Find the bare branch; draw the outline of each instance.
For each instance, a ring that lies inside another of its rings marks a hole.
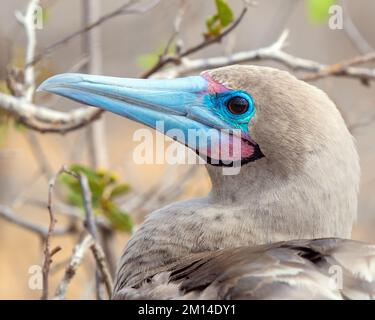
[[[30,0],[25,14],[23,17],[21,13],[18,13],[18,19],[24,27],[26,33],[27,39],[27,44],[25,61],[26,65],[24,71],[24,81],[25,89],[24,96],[27,101],[32,101],[33,96],[35,89],[35,75],[33,66],[28,66],[29,62],[33,60],[35,52],[36,45],[35,22],[35,13],[39,4],[39,0]]]
[[[147,4],[143,6],[136,4],[140,1],[136,0],[130,0],[115,10],[103,16],[94,22],[56,42],[46,48],[40,53],[31,61],[26,66],[34,65],[47,55],[51,53],[54,50],[64,45],[73,39],[101,25],[105,22],[117,16],[127,14],[136,14],[143,13],[151,9],[158,4],[159,0],[149,0]]]
[[[107,290],[108,296],[110,297],[112,293],[112,281],[110,271],[109,271],[107,259],[105,254],[99,243],[97,226],[95,217],[93,213],[91,192],[88,181],[87,177],[83,174],[70,171],[64,169],[64,172],[74,177],[79,181],[82,193],[84,203],[85,213],[86,218],[84,223],[85,227],[94,240],[94,244],[92,248],[93,253],[96,260],[97,270],[96,276],[97,284],[97,288],[99,288],[99,283],[103,281]]]
[[[323,67],[321,70],[314,73],[311,73],[304,76],[300,79],[308,81],[315,80],[323,77],[332,76],[346,76],[358,78],[362,80],[367,81],[370,79],[375,79],[375,69],[364,69],[360,73],[358,69],[354,69],[352,66],[369,62],[375,61],[375,51],[367,54],[360,56],[355,57],[347,60]]]
[[[27,220],[15,214],[12,209],[4,205],[0,205],[0,217],[22,228],[33,232],[43,237],[43,238],[47,236],[49,229],[46,227]],[[66,235],[75,231],[75,227],[73,225],[69,225],[69,226],[61,228],[55,228],[51,235],[55,236],[59,236]]]
[[[45,247],[44,248],[44,252],[43,275],[43,292],[41,297],[42,301],[48,299],[48,295],[49,287],[48,283],[49,277],[49,273],[53,255],[58,252],[61,248],[58,247],[51,250],[50,247],[50,238],[54,231],[55,225],[57,221],[55,217],[52,205],[52,201],[53,191],[57,178],[64,172],[65,168],[62,167],[55,176],[51,178],[49,182],[48,197],[48,204],[47,206],[49,213],[50,222],[47,234],[44,240]]]
[[[108,296],[111,297],[113,290],[113,283],[106,256],[102,248],[96,240],[91,247],[92,251],[102,278],[105,285]]]
[[[275,61],[295,71],[305,71],[311,73],[303,76],[302,80],[313,80],[323,76],[342,76],[360,79],[361,80],[375,80],[375,69],[367,68],[353,67],[356,65],[372,61],[374,61],[374,52],[368,54],[363,56],[355,57],[338,64],[331,65],[327,65],[311,60],[300,58],[284,52],[283,49],[286,45],[288,33],[286,29],[277,40],[272,44],[266,47],[260,48],[254,50],[237,52],[229,56],[225,56],[213,57],[205,59],[196,59],[192,60],[186,58],[182,60],[180,65],[155,73],[152,77],[161,78],[172,78],[207,69],[215,68],[238,63],[247,63],[253,61]],[[319,72],[319,76],[315,75]]]
[[[26,126],[41,133],[61,133],[63,134],[83,127],[99,118],[103,112],[103,110],[85,107],[76,109],[69,112],[60,112],[41,106],[30,103],[21,98],[19,98],[9,95],[0,92],[0,107],[14,115],[18,120]]]
[[[85,220],[84,225],[87,230],[93,237],[96,241],[98,234],[96,223],[96,220],[94,216],[92,205],[92,196],[87,177],[83,174],[82,174],[67,170],[68,169],[64,168],[63,172],[72,176],[78,180],[80,184],[83,199],[85,214]]]
[[[180,53],[175,56],[166,57],[162,59],[153,67],[142,75],[142,78],[147,78],[149,77],[161,69],[166,65],[170,63],[179,63],[181,59],[199,51],[215,43],[220,42],[223,38],[229,34],[239,25],[242,20],[248,9],[246,5],[242,11],[238,18],[223,32],[218,35],[208,39],[203,40],[202,42]]]
[[[59,284],[56,291],[54,299],[59,300],[65,299],[67,289],[71,281],[75,275],[77,270],[83,259],[85,254],[89,248],[94,244],[94,240],[90,234],[88,234],[74,247],[73,254],[65,271],[63,278]]]
[[[160,63],[167,56],[171,46],[176,40],[176,45],[177,46],[176,50],[178,53],[181,51],[182,47],[181,39],[177,39],[180,33],[180,29],[185,11],[186,13],[187,0],[180,0],[180,6],[176,16],[173,23],[174,27],[174,28],[173,32],[164,49],[163,53],[159,56],[159,60],[158,63]]]
[[[66,268],[63,278],[59,284],[56,291],[54,299],[59,300],[65,299],[67,289],[73,278],[76,274],[78,268],[81,264],[84,257],[89,248],[92,252],[103,280],[109,297],[111,296],[113,288],[113,284],[112,280],[103,250],[99,244],[94,239],[91,234],[88,234],[81,239],[81,241],[73,248],[73,253]]]

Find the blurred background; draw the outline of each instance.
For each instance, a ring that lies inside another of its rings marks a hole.
[[[89,177],[90,186],[99,187],[93,191],[95,211],[109,222],[111,231],[101,230],[113,265],[130,235],[131,224],[139,224],[148,212],[173,201],[208,194],[210,184],[204,166],[135,164],[132,155],[137,143],[132,140],[133,132],[141,126],[112,114],[105,114],[93,128],[84,128],[67,133],[40,133],[28,128],[0,108],[0,204],[11,208],[18,217],[47,227],[49,219],[47,209],[48,179],[64,165],[86,173]],[[222,40],[194,54],[191,58],[226,56],[238,51],[251,50],[269,45],[274,42],[285,28],[289,29],[288,46],[285,51],[299,57],[330,64],[363,54],[375,47],[375,2],[371,0],[359,0],[335,1],[344,8],[343,13],[354,25],[365,45],[359,48],[345,29],[331,30],[324,12],[319,14],[319,6],[308,0],[259,0],[251,6],[238,27]],[[87,33],[74,37],[45,56],[35,67],[37,84],[50,75],[71,71],[82,71],[122,77],[138,77],[156,63],[158,55],[162,53],[173,33],[176,17],[182,5],[179,0],[162,0],[141,13],[120,14],[95,28],[94,48],[89,49]],[[359,202],[359,219],[353,233],[353,239],[375,242],[375,198],[373,194],[375,187],[375,91],[374,84],[343,77],[326,77],[312,83],[325,91],[337,105],[356,139],[361,161],[362,175]],[[43,260],[43,237],[0,218],[0,299],[38,299],[41,295],[41,289],[30,286],[31,266],[41,266]],[[36,53],[124,4],[124,0],[101,1],[97,0],[44,0],[39,3],[43,10],[43,27],[36,30]],[[15,11],[26,12],[29,0],[2,0],[0,15],[0,92],[11,94],[6,84],[10,74],[24,67],[27,42],[24,27],[16,20]],[[206,20],[218,11],[214,0],[187,0],[184,5],[184,13],[180,28],[178,46],[188,48],[202,41],[207,28]],[[59,227],[68,224],[78,224],[81,199],[75,199],[73,194],[78,182],[66,177],[58,178],[54,205]],[[93,277],[94,261],[88,254],[68,289],[67,299],[89,299],[94,297],[95,277]],[[52,238],[52,246],[58,245],[63,248],[53,259],[50,278],[51,296],[63,276],[66,264],[80,234],[74,233]],[[70,101],[43,94],[35,94],[34,103],[62,111],[72,110],[78,106]],[[242,0],[227,0],[235,18],[239,16],[244,4]],[[117,187],[118,196],[109,199],[105,194]],[[284,67],[274,62],[260,60],[257,64]],[[90,10],[90,2],[96,2]]]

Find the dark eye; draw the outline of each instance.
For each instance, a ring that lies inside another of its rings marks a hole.
[[[227,107],[230,112],[235,115],[240,115],[247,112],[249,108],[249,104],[248,100],[240,96],[236,96],[231,98],[227,101]]]

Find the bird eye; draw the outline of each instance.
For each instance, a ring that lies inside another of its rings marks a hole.
[[[235,115],[239,115],[243,114],[247,112],[249,108],[249,104],[248,100],[240,96],[235,96],[228,100],[227,105],[228,110],[233,114]]]

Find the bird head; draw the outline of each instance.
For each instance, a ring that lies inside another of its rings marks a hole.
[[[218,166],[229,166],[235,163],[243,165],[265,157],[267,161],[278,163],[280,169],[284,167],[295,167],[299,164],[303,164],[306,157],[322,149],[327,149],[328,144],[342,144],[343,140],[351,138],[336,107],[322,91],[299,80],[287,72],[267,67],[234,65],[207,71],[198,76],[164,80],[154,79],[133,79],[81,74],[60,74],[46,80],[38,89],[60,95],[82,103],[104,109],[156,129],[194,150],[211,164]]]

